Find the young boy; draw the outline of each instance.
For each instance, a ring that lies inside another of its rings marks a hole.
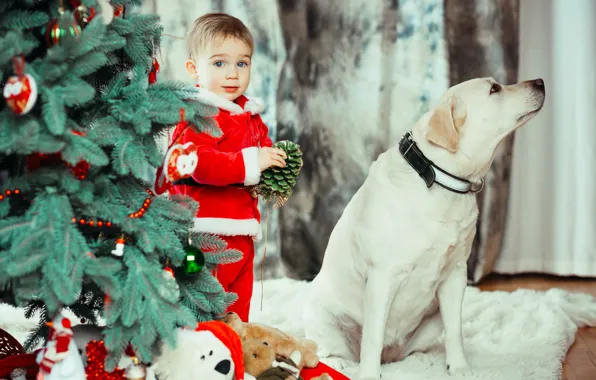
[[[248,98],[243,95],[249,84],[254,40],[245,25],[237,18],[221,13],[209,13],[195,20],[188,34],[187,41],[189,59],[185,62],[187,71],[195,79],[200,90],[198,97],[202,102],[218,107],[219,112],[215,119],[223,133],[221,137],[216,138],[206,133],[199,133],[195,128],[177,128],[171,139],[179,144],[194,143],[197,148],[198,162],[192,176],[173,183],[169,193],[187,195],[199,202],[199,209],[195,219],[194,230],[218,235],[224,239],[230,248],[239,250],[244,256],[239,262],[218,266],[215,275],[226,291],[235,292],[239,299],[227,310],[236,312],[244,322],[248,322],[250,304],[253,288],[254,241],[261,238],[260,215],[257,206],[258,199],[251,196],[246,186],[258,184],[262,171],[272,166],[284,167],[286,155],[282,149],[271,148],[272,142],[268,136],[268,129],[258,114],[264,109],[262,101]]]

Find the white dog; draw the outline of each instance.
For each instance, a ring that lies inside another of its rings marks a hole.
[[[360,361],[360,379],[380,379],[381,363],[397,361],[414,352],[426,351],[438,342],[444,330],[447,369],[451,372],[469,368],[462,342],[462,302],[467,282],[467,261],[475,234],[478,211],[475,193],[481,189],[484,177],[493,161],[495,151],[502,139],[537,114],[545,100],[545,88],[542,79],[502,87],[491,78],[481,78],[464,82],[449,89],[437,107],[424,115],[402,139],[399,145],[385,152],[374,162],[364,183],[351,200],[331,234],[320,273],[313,280],[304,313],[307,338],[316,341],[320,348],[319,354],[332,366],[341,367],[346,360]]]

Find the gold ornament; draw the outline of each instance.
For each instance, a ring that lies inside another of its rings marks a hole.
[[[146,370],[145,365],[141,363],[139,359],[135,356],[136,357],[132,357],[132,363],[126,368],[125,375],[127,380],[146,380]]]

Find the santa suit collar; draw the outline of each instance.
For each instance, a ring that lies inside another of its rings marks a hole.
[[[194,95],[193,99],[200,101],[205,104],[213,106],[228,112],[233,115],[237,115],[246,113],[250,113],[252,115],[259,114],[264,111],[265,105],[262,99],[254,97],[247,97],[242,95],[234,101],[227,100],[227,99],[212,92],[205,88],[202,88],[197,85],[196,86],[199,91],[198,94]]]

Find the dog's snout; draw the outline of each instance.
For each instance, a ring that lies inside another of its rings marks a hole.
[[[215,371],[224,375],[226,375],[230,372],[231,368],[231,363],[229,359],[223,359],[225,360],[221,360],[217,365],[216,364]]]
[[[528,81],[531,83],[529,83],[532,88],[539,91],[539,92],[544,93],[545,91],[545,84],[543,79],[541,78],[539,78],[534,80]]]

